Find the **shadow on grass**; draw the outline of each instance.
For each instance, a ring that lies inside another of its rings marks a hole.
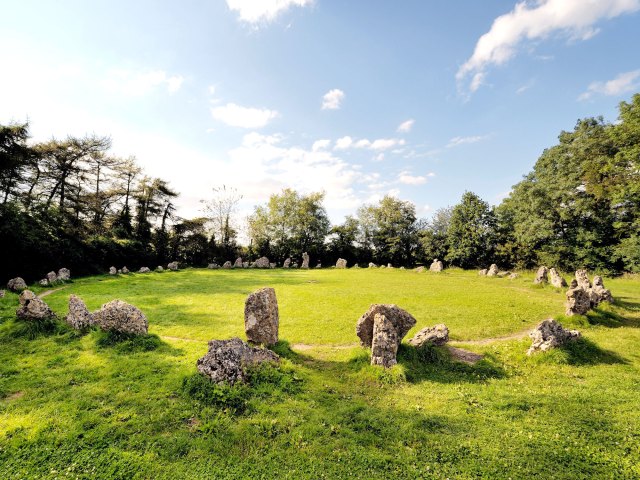
[[[567,344],[560,349],[566,356],[566,360],[568,364],[578,366],[582,365],[615,364],[629,364],[628,360],[613,351],[603,349],[593,342],[585,338],[582,338],[578,340]]]
[[[594,308],[588,312],[586,316],[590,324],[605,326],[611,328],[627,327],[640,328],[640,318],[629,318],[622,315],[613,310],[611,305],[605,304],[601,304],[601,306]],[[631,312],[640,312],[640,304],[616,299],[613,306],[615,306]]]
[[[34,340],[40,337],[52,336],[69,337],[77,338],[82,334],[79,332],[75,332],[65,323],[57,319],[29,320],[22,320],[15,318],[8,320],[0,336],[9,339],[19,339]]]
[[[174,347],[160,339],[158,335],[154,334],[140,335],[111,331],[95,330],[96,346],[100,349],[112,349],[119,353],[125,353],[148,352],[158,350],[165,354],[176,356],[184,354],[182,350]]]

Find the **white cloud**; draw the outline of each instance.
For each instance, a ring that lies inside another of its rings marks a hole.
[[[352,146],[353,142],[353,139],[349,136],[345,136],[343,137],[342,137],[336,141],[335,149],[338,150],[343,150],[348,148]]]
[[[489,137],[486,135],[479,136],[471,136],[463,137],[457,136],[450,139],[446,147],[449,148],[465,144],[470,144],[479,142]]]
[[[343,91],[339,89],[332,89],[323,96],[322,108],[323,110],[328,109],[334,110],[340,108],[345,95]]]
[[[377,139],[373,141],[366,139],[355,140],[349,136],[344,136],[336,141],[335,150],[344,150],[349,148],[366,149],[380,152],[398,146],[405,145],[405,139],[387,138]]]
[[[270,121],[278,116],[278,112],[274,110],[245,107],[232,103],[227,103],[226,105],[212,108],[211,113],[214,119],[218,120],[230,126],[245,128],[260,128],[266,126]]]
[[[416,176],[412,175],[408,172],[401,172],[398,177],[398,181],[402,184],[416,186],[425,184],[427,181],[427,177],[423,176]]]
[[[414,119],[410,119],[401,123],[397,128],[397,132],[403,133],[407,133],[410,132],[415,122],[415,120]]]
[[[362,139],[355,142],[353,146],[356,148],[368,148],[371,146],[371,142],[367,139]]]
[[[595,24],[604,19],[609,19],[624,14],[634,12],[640,9],[640,0],[539,0],[535,2],[523,1],[517,4],[512,11],[495,19],[490,30],[478,39],[473,55],[458,69],[456,78],[461,86],[465,81],[469,81],[468,90],[474,93],[484,82],[487,69],[491,66],[503,65],[516,55],[520,44],[548,38],[556,33],[574,40],[586,40],[598,32]]]
[[[640,69],[620,74],[618,76],[611,80],[603,82],[600,81],[591,83],[588,87],[587,91],[581,94],[578,98],[580,100],[587,100],[596,94],[600,94],[608,96],[616,96],[632,92],[640,89]]]
[[[314,0],[226,0],[229,9],[238,13],[240,20],[254,25],[263,22],[268,22],[272,21],[280,14],[284,12],[293,6],[305,7],[312,4]]]
[[[391,139],[377,139],[372,142],[368,148],[378,151],[385,150],[392,148],[399,145],[404,145],[405,141],[402,139],[389,138]]]
[[[534,86],[536,81],[535,79],[530,79],[530,80],[516,90],[516,94],[520,95]]]
[[[104,88],[113,93],[122,94],[128,96],[142,96],[149,93],[158,87],[164,86],[169,93],[175,93],[181,88],[184,78],[179,75],[168,75],[165,71],[159,70],[142,72],[138,72],[124,69],[114,69],[107,72],[107,77],[101,83]]]
[[[322,139],[315,141],[312,146],[312,151],[317,151],[326,149],[330,146],[331,142],[331,140],[327,139]]]

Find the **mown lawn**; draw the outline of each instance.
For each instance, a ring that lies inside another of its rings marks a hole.
[[[117,342],[101,332],[93,331],[81,335],[57,325],[44,332],[27,331],[14,317],[18,297],[9,293],[0,303],[0,478],[532,478],[640,478],[640,279],[635,277],[606,280],[617,301],[584,317],[563,318],[564,292],[532,285],[531,271],[514,280],[478,277],[476,273],[453,270],[438,274],[396,270],[234,271],[188,270],[113,278],[97,277],[77,280],[44,299],[62,317],[70,294],[77,294],[93,309],[116,297],[137,305],[148,315],[152,337]],[[245,295],[262,286],[275,287],[280,307],[280,343],[274,349],[284,357],[281,368],[255,372],[251,388],[211,388],[195,374],[195,361],[206,352],[208,339],[243,336],[243,311]],[[367,352],[356,344],[355,322],[371,303],[396,303],[413,314],[419,322],[409,336],[424,326],[445,322],[456,345],[486,355],[474,367],[452,361],[443,347],[418,351],[405,345],[399,353],[399,365],[388,372],[368,366]],[[526,357],[527,338],[494,339],[520,333],[547,317],[558,317],[565,325],[582,330],[585,339],[564,350]]]

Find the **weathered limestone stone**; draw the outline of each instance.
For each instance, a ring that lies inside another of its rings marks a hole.
[[[368,267],[369,268],[377,268],[377,265],[375,263],[371,262],[369,262]]]
[[[120,300],[114,300],[105,304],[97,311],[93,313],[93,322],[104,330],[141,335],[148,333],[148,321],[145,315],[136,307]]]
[[[141,267],[138,272],[141,273],[149,273],[152,271],[147,267]]]
[[[581,337],[580,331],[564,329],[560,323],[552,319],[548,319],[541,322],[529,335],[533,341],[531,346],[527,352],[527,356],[539,351],[546,351],[552,348],[556,348]]]
[[[578,286],[586,290],[590,290],[592,286],[590,281],[589,280],[588,274],[586,270],[582,269],[575,271],[575,276],[577,283]]]
[[[296,262],[292,264],[292,268],[298,268],[299,266],[297,262]]]
[[[360,267],[356,262],[351,268],[359,269]]]
[[[48,279],[44,278],[45,279],[41,279],[38,283],[42,286],[48,286],[49,284],[49,283]]]
[[[587,313],[591,307],[591,300],[589,292],[578,286],[571,288],[566,292],[567,301],[566,306],[566,315],[571,316],[576,314],[583,315]]]
[[[8,281],[7,285],[7,289],[8,289],[15,292],[19,292],[26,289],[28,287],[27,286],[24,280],[20,277],[16,277]]]
[[[118,269],[117,272],[118,274],[122,274],[123,273],[122,269]]]
[[[425,267],[424,266],[420,266],[415,269],[415,270],[417,273],[421,273],[425,271]]]
[[[245,322],[245,330],[247,338],[250,342],[268,345],[272,345],[278,342],[279,315],[277,299],[274,288],[267,287],[258,290],[250,294],[247,298],[245,304],[244,316]]]
[[[177,261],[173,261],[175,262],[170,262],[167,267],[169,270],[176,271],[179,269],[179,265]]]
[[[121,269],[121,273],[124,274],[128,274],[129,272],[128,268],[125,266]]]
[[[232,264],[230,261],[226,261],[223,265],[222,268],[225,269],[231,269],[233,265]]]
[[[336,268],[340,268],[341,269],[347,268],[347,260],[340,258],[339,258],[336,263]]]
[[[286,258],[283,264],[283,268],[290,268],[291,264],[291,258]]]
[[[430,266],[429,270],[433,272],[440,272],[444,269],[443,262],[435,258]]]
[[[387,268],[394,268],[391,263],[388,263],[387,266]]]
[[[541,266],[537,271],[536,276],[534,280],[534,284],[544,284],[548,283],[548,271],[546,267],[547,266]]]
[[[592,294],[592,298],[594,297],[598,300],[596,305],[604,301],[609,302],[609,303],[613,302],[613,298],[610,291],[604,287],[603,280],[601,276],[595,276],[593,280]]]
[[[508,278],[511,280],[513,280],[519,278],[519,274],[515,273],[511,273]]]
[[[91,314],[88,310],[84,302],[77,296],[72,294],[69,299],[69,311],[67,315],[64,319],[69,325],[75,329],[80,330],[90,326],[93,322],[93,318]]]
[[[218,263],[210,263],[212,264],[208,264],[207,268],[210,269],[217,269],[220,267],[216,264]]]
[[[243,268],[243,261],[241,257],[238,257],[235,261],[233,265],[233,268]]]
[[[156,272],[163,272],[164,270],[163,266],[157,266],[156,268]]]
[[[387,267],[384,265],[380,265],[380,267],[378,268],[383,269]]]
[[[59,269],[57,276],[59,281],[69,281],[71,276],[70,274],[70,270],[64,267]]]
[[[109,271],[109,275],[116,275],[118,273],[116,267],[112,266],[113,267],[110,267]]]
[[[488,272],[488,270],[486,269],[482,269],[478,271],[478,275],[481,276],[486,276]]]
[[[568,286],[566,280],[558,273],[556,269],[552,267],[549,271],[550,281],[551,285],[557,288],[561,288],[566,287]]]
[[[277,266],[277,264],[272,262],[269,264],[271,269],[275,269]]]
[[[407,342],[417,348],[427,344],[439,346],[443,345],[449,341],[449,328],[444,324],[438,324],[432,327],[425,327],[415,334],[416,335]]]
[[[396,305],[392,304],[372,304],[368,310],[360,318],[357,322],[356,329],[356,333],[360,340],[362,346],[371,347],[373,332],[374,320],[375,314],[381,314],[385,316],[387,320],[391,322],[396,330],[398,345],[406,334],[416,323],[416,319],[410,314]]]
[[[384,314],[376,313],[374,317],[371,348],[372,349],[371,360],[371,365],[379,365],[385,368],[389,368],[397,364],[396,356],[399,344],[397,331],[394,325]]]
[[[20,296],[19,301],[21,306],[16,310],[16,314],[19,319],[30,321],[37,321],[57,318],[55,314],[43,300],[35,296],[35,294],[29,290],[25,290]]]
[[[270,268],[270,263],[268,258],[266,257],[260,257],[253,263],[253,267],[256,268]]]
[[[0,298],[4,298],[6,294],[5,290],[0,290]]]
[[[309,262],[310,258],[306,251],[302,255],[303,260],[302,263],[301,268],[306,269],[310,268],[309,267]]]
[[[321,262],[318,262],[315,268],[318,269],[320,269],[322,267]]]
[[[247,368],[265,362],[279,363],[279,356],[271,351],[263,348],[253,347],[238,338],[234,338],[227,340],[212,340],[208,342],[208,353],[198,360],[196,365],[199,372],[209,378],[215,383],[223,383],[234,384],[238,382],[244,383],[247,379]]]
[[[496,264],[492,264],[488,270],[486,274],[488,276],[495,276],[498,274],[499,270]]]
[[[49,283],[50,284],[54,285],[57,281],[58,280],[57,275],[54,271],[49,271],[51,272],[47,273],[46,278]]]

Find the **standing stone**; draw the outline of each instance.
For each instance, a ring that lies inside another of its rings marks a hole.
[[[118,269],[117,272],[118,274],[122,274],[123,273],[122,269]]]
[[[587,313],[591,307],[591,300],[589,292],[578,286],[571,288],[566,292],[567,301],[566,306],[566,315],[571,316],[576,314],[583,315]]]
[[[37,298],[37,297],[33,291],[29,290],[24,290],[19,296],[19,304],[25,306],[26,302],[34,299]]]
[[[488,270],[486,269],[482,269],[478,271],[478,275],[481,276],[486,276],[488,272]]]
[[[42,286],[48,286],[49,284],[49,280],[46,278],[42,279],[37,283]]]
[[[125,266],[124,266],[121,271],[122,274],[128,274],[129,272],[128,268]]]
[[[541,266],[537,271],[536,276],[534,280],[534,284],[544,284],[548,283],[548,271],[546,267],[547,266]]]
[[[321,262],[318,262],[315,268],[318,269],[320,269],[322,267]]]
[[[533,341],[531,346],[527,352],[527,355],[530,355],[537,351],[546,351],[552,348],[556,348],[581,337],[580,331],[564,329],[560,323],[552,319],[548,319],[541,322],[529,335]]]
[[[46,279],[51,286],[57,282],[57,274],[53,271],[52,271],[48,273],[47,272]]]
[[[310,268],[309,267],[309,262],[310,258],[308,254],[305,251],[302,255],[303,259],[302,263],[301,268],[306,269]]]
[[[243,262],[243,268],[245,269],[250,268],[250,263],[248,261],[244,261],[246,262]]]
[[[415,269],[415,270],[417,273],[421,273],[425,271],[425,267],[424,266],[420,266]]]
[[[578,287],[578,283],[576,279],[575,278],[571,280],[570,286],[569,288],[573,289]]]
[[[7,289],[8,289],[15,292],[19,292],[26,289],[28,287],[27,286],[24,280],[20,277],[16,277],[8,281],[7,285]]]
[[[256,260],[253,264],[254,269],[255,268],[266,268],[266,269],[270,268],[270,263],[268,258],[266,257],[260,257],[260,258]]]
[[[72,294],[69,299],[69,311],[67,315],[64,319],[73,329],[81,330],[90,326],[93,322],[93,318],[91,314],[88,310],[84,302],[78,297]]]
[[[231,269],[233,265],[232,264],[230,261],[226,261],[223,265],[222,268],[225,269]]]
[[[389,368],[397,364],[396,356],[399,344],[397,331],[394,325],[384,314],[376,313],[374,317],[371,348],[372,348],[371,361],[371,365],[379,365],[385,368]]]
[[[375,263],[371,262],[369,262],[368,267],[369,268],[377,268],[377,265]]]
[[[233,263],[233,268],[243,268],[243,261],[241,257],[238,257],[235,261],[234,265]]]
[[[16,314],[19,319],[30,321],[39,321],[57,318],[55,314],[43,300],[35,296],[35,294],[29,290],[25,290],[20,296],[19,301],[21,306],[16,310]]]
[[[179,265],[177,261],[173,261],[175,262],[170,262],[167,267],[169,270],[176,271],[179,269]]]
[[[290,268],[291,262],[291,258],[286,258],[283,264],[283,268]]]
[[[421,347],[424,345],[429,344],[439,346],[443,345],[449,341],[449,328],[444,324],[438,324],[432,327],[425,327],[415,334],[408,342],[411,345],[417,348]]]
[[[566,280],[558,273],[556,269],[552,267],[549,271],[551,285],[557,288],[564,288],[568,286]]]
[[[57,276],[59,281],[69,281],[70,279],[70,270],[64,267],[59,269]]]
[[[0,290],[0,298],[4,298],[6,294],[5,290]]]
[[[117,274],[117,270],[116,267],[112,266],[111,266],[109,270],[109,275],[115,275]]]
[[[97,311],[93,313],[93,322],[104,330],[141,335],[147,334],[148,330],[148,321],[145,315],[136,307],[120,300],[114,300],[105,304]]]
[[[270,265],[270,269],[275,269],[277,266],[277,264],[272,262],[268,265]]]
[[[437,259],[434,259],[434,260],[430,266],[429,270],[433,272],[440,272],[444,269],[443,262]]]
[[[360,318],[357,322],[356,329],[356,333],[360,340],[361,345],[367,347],[371,347],[374,323],[374,318],[377,313],[384,315],[386,319],[392,323],[397,333],[397,342],[399,344],[406,334],[416,323],[416,319],[410,314],[396,305],[392,304],[372,304],[368,310]]]
[[[492,264],[488,270],[486,274],[488,276],[496,276],[499,272],[499,270],[496,264]]]
[[[347,260],[340,258],[339,258],[336,263],[336,268],[343,269],[347,268]]]
[[[227,383],[232,385],[237,382],[244,383],[247,379],[247,368],[265,362],[278,363],[279,359],[278,355],[271,351],[263,348],[253,347],[238,338],[233,338],[228,340],[212,340],[208,342],[208,352],[202,358],[198,359],[196,365],[199,372],[215,383]]]
[[[298,268],[298,264],[297,262],[292,264],[292,268],[296,269]]]
[[[394,268],[391,263],[388,263],[387,266],[387,268],[392,268],[390,269]]]
[[[596,305],[604,301],[609,302],[609,303],[613,302],[613,298],[610,291],[604,287],[603,280],[601,276],[595,276],[593,280],[592,294],[592,298],[594,298],[598,301]]]
[[[164,270],[163,266],[157,266],[156,269],[157,272],[163,272]]]
[[[245,330],[247,337],[250,342],[268,345],[272,345],[278,342],[279,314],[277,300],[274,288],[267,287],[258,290],[250,294],[247,298],[245,304],[244,316],[245,322]]]
[[[147,267],[141,267],[138,272],[139,273],[149,273],[152,271]]]
[[[589,280],[588,274],[586,270],[582,269],[575,271],[575,277],[577,282],[577,286],[584,289],[584,290],[588,292],[592,287],[591,283]]]

